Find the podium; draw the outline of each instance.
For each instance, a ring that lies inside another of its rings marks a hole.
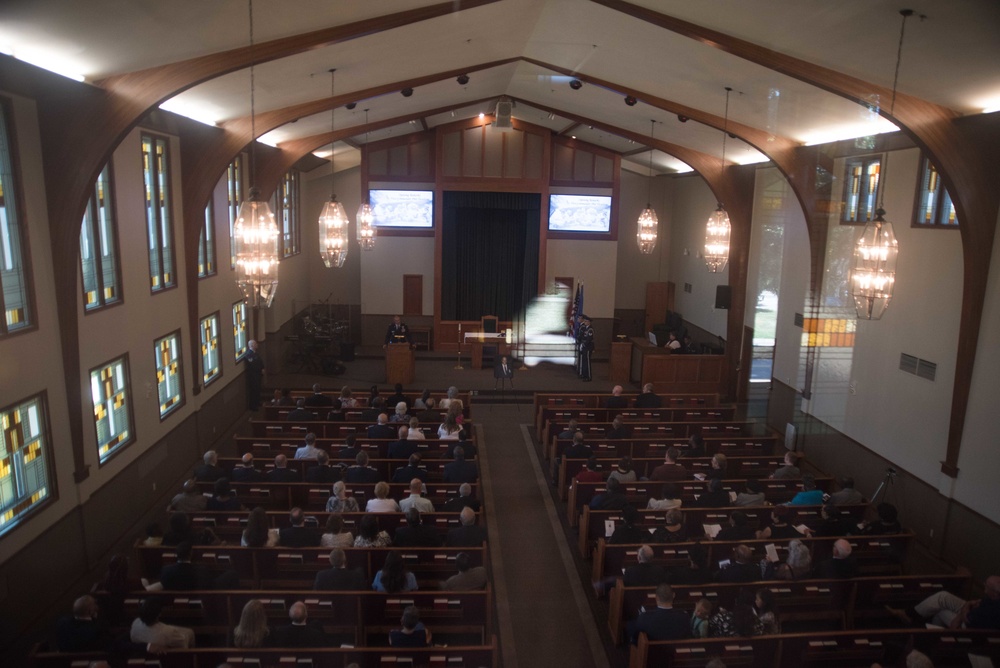
[[[471,368],[476,369],[483,369],[483,351],[484,345],[489,346],[495,346],[499,355],[508,355],[508,348],[506,342],[506,335],[498,333],[472,332],[466,332],[463,340],[471,345]]]
[[[385,350],[385,361],[386,383],[391,384],[399,383],[405,385],[413,384],[414,376],[414,354],[410,346],[405,344],[389,344]]]
[[[609,381],[617,383],[624,383],[628,382],[630,378],[632,343],[626,340],[624,341],[615,341],[611,343],[611,351],[609,375]]]

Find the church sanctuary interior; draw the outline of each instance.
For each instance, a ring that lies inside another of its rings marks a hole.
[[[3,0],[0,12],[0,654],[4,666],[240,666],[527,668],[1000,666],[1000,78],[1000,4],[989,0],[712,0],[129,0]]]

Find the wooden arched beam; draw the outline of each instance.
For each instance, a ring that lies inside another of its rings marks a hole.
[[[746,305],[746,290],[754,190],[754,169],[742,169],[731,163],[723,164],[722,160],[695,150],[651,137],[599,121],[558,110],[528,99],[518,99],[528,105],[651,147],[678,158],[693,168],[705,181],[719,202],[724,203],[732,224],[729,265],[729,283],[732,288],[731,303],[727,316],[727,355],[726,396],[735,397],[737,388],[736,382],[742,349],[741,344]],[[710,212],[705,211],[706,220]]]
[[[987,138],[970,132],[967,125],[956,122],[958,115],[955,111],[897,91],[893,110],[879,109],[879,113],[893,122],[917,144],[938,168],[956,209],[963,243],[964,281],[955,377],[946,454],[941,471],[952,478],[958,475],[957,467],[979,337],[997,218],[1000,211],[1000,195],[992,182],[995,173],[990,146],[1000,133],[1000,129],[993,125]],[[872,94],[888,100],[893,94],[890,89],[762,47],[753,43],[621,0],[590,0],[596,3],[695,40],[703,44],[768,68],[860,104],[865,104]]]
[[[250,51],[247,47],[108,78],[100,82],[100,87],[76,85],[64,95],[35,95],[38,112],[51,234],[57,311],[60,315],[61,347],[67,384],[75,480],[80,483],[89,476],[83,445],[81,374],[78,346],[79,328],[77,321],[77,264],[79,249],[79,224],[97,176],[123,138],[157,105],[184,90],[215,77],[246,67],[250,64]],[[498,0],[451,0],[437,4],[259,44],[254,47],[254,62],[260,63],[293,55],[313,49],[469,9],[491,4]]]

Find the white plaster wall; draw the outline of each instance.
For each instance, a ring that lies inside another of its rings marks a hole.
[[[673,180],[668,178],[654,178],[650,184],[648,178],[622,169],[620,180],[619,214],[615,308],[645,310],[646,283],[667,280],[669,264],[671,220],[671,211],[665,204],[664,194],[671,188]],[[659,225],[657,246],[652,254],[647,256],[640,253],[636,241],[637,221],[647,202],[647,190],[651,193],[648,198],[657,214]]]
[[[551,285],[556,276],[572,276],[584,285],[584,312],[593,318],[613,318],[615,305],[615,283],[617,256],[617,242],[609,241],[599,241],[552,239],[547,241],[546,285]]]

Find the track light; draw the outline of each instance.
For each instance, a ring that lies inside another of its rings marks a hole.
[[[462,74],[457,77],[456,80],[459,85],[464,85],[468,84],[470,79],[467,74]]]
[[[345,105],[346,110],[352,110],[356,108],[357,104],[356,102],[350,102]]]
[[[580,80],[576,79],[572,79],[569,83],[570,87],[574,90],[578,90],[582,88],[583,84]]]
[[[624,101],[626,105],[631,107],[636,105],[637,103],[637,99],[630,95],[624,98]]]
[[[688,122],[689,118],[689,117],[682,115],[678,114],[677,118],[679,122],[684,123]]]
[[[411,97],[413,93],[413,89],[411,88],[405,88],[401,90],[401,94],[405,97]]]

